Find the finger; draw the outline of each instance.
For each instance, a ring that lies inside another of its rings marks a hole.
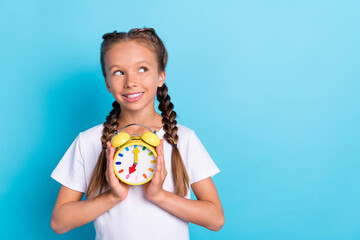
[[[164,179],[166,175],[166,170],[164,156],[164,151],[163,144],[164,140],[162,140],[161,143],[161,148],[159,149],[159,153],[161,157],[160,159],[161,169],[161,175],[162,179]]]
[[[110,176],[110,163],[109,165],[110,160],[109,153],[110,153],[110,149],[109,142],[107,142],[106,145],[107,146],[106,151],[106,160],[107,158],[106,170],[105,174],[107,182],[110,184],[111,181],[109,180],[111,179]]]
[[[107,144],[107,156],[108,160],[112,160],[114,156],[114,151],[116,150],[112,147],[110,142],[105,143]]]
[[[114,178],[116,181],[116,177],[114,172],[114,168],[113,164],[114,156],[115,149],[111,146],[110,142],[107,142],[107,148],[108,152],[107,161],[107,169],[110,181],[114,181]]]
[[[163,167],[163,140],[161,140],[159,145],[158,146],[156,150],[157,150],[157,168],[161,173],[161,171]]]
[[[159,164],[159,158],[158,158],[156,167],[155,172],[153,177],[153,181],[151,181],[157,183],[161,177],[161,164]]]
[[[110,154],[111,148],[110,150],[111,146],[109,143],[109,142],[106,143],[107,147],[106,151],[107,165],[107,171],[109,168],[111,159]]]
[[[153,179],[154,182],[159,182],[157,181],[161,180],[162,166],[162,161],[163,155],[161,154],[162,142],[164,140],[160,140],[160,144],[158,145],[156,149],[157,155],[156,167]]]

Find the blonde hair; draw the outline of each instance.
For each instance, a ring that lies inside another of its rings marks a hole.
[[[186,195],[189,188],[189,178],[178,148],[177,145],[179,139],[176,117],[176,112],[173,110],[174,106],[170,99],[167,86],[165,84],[157,89],[157,100],[160,102],[158,107],[161,112],[163,126],[164,132],[165,130],[164,138],[168,143],[172,145],[172,154],[171,161],[173,178],[175,185],[175,194],[183,197]],[[163,43],[153,28],[145,28],[141,29],[135,28],[127,32],[116,32],[108,33],[103,35],[103,41],[101,45],[101,50],[100,59],[103,76],[106,78],[106,74],[104,58],[106,52],[111,48],[113,44],[126,41],[137,41],[147,47],[154,52],[157,58],[158,69],[159,73],[165,71],[168,56],[167,51]],[[104,127],[102,137],[101,136],[102,149],[95,167],[86,193],[88,198],[93,197],[98,190],[100,196],[107,185],[105,174],[107,166],[106,153],[106,142],[110,141],[119,125],[117,121],[121,112],[120,104],[118,102],[114,101],[112,105],[113,107],[106,119],[103,125]]]

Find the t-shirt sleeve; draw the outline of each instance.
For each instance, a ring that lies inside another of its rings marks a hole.
[[[190,137],[189,146],[189,152],[188,154],[189,158],[189,162],[191,165],[189,177],[190,179],[190,184],[197,182],[209,177],[212,177],[221,171],[219,169],[215,164],[198,137],[193,130]]]
[[[81,152],[81,146],[80,142],[81,138],[81,134],[79,134],[68,149],[65,154],[60,161],[57,166],[52,172],[51,177],[63,185],[71,189],[81,192],[86,192],[86,188],[83,156]]]

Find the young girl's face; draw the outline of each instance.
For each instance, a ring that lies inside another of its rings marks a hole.
[[[114,44],[111,49],[107,51],[104,57],[106,70],[106,78],[105,80],[108,91],[112,93],[117,102],[120,104],[122,111],[125,111],[154,110],[154,104],[157,87],[161,87],[164,83],[165,77],[165,72],[159,73],[155,53],[143,45],[133,40],[132,41],[122,42]]]

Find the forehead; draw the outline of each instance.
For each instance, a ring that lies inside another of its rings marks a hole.
[[[111,48],[106,52],[105,57],[105,63],[108,65],[115,64],[119,64],[126,65],[142,61],[146,61],[152,64],[152,65],[156,65],[156,57],[155,53],[148,48],[142,44],[136,41],[132,40],[133,41],[127,41],[113,44]]]

